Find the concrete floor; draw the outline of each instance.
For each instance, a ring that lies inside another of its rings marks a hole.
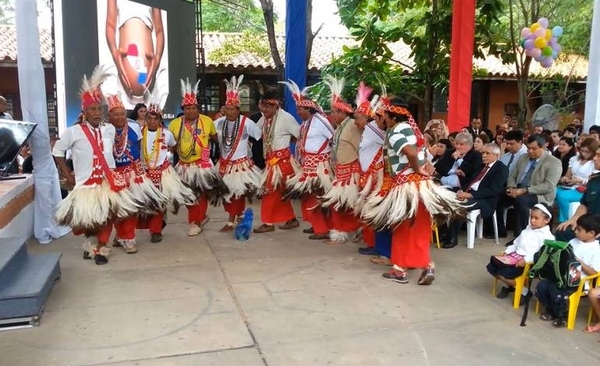
[[[51,292],[39,328],[0,332],[0,366],[93,365],[143,366],[240,365],[246,366],[365,365],[592,365],[600,359],[600,335],[582,334],[589,306],[586,301],[582,302],[576,330],[555,329],[532,314],[527,327],[519,327],[521,311],[512,310],[511,299],[499,300],[491,295],[492,280],[484,269],[490,256],[502,249],[490,241],[478,240],[473,251],[463,245],[451,250],[431,250],[437,265],[437,279],[431,287],[416,286],[417,272],[412,273],[412,281],[407,286],[385,281],[380,276],[387,269],[370,263],[367,257],[356,254],[357,243],[329,247],[318,241],[310,241],[300,231],[253,234],[248,242],[235,241],[231,235],[217,232],[226,218],[221,208],[210,208],[211,221],[201,235],[190,239],[186,235],[185,213],[170,218],[162,243],[150,244],[147,232],[138,233],[139,253],[131,256],[115,249],[108,265],[100,266],[81,259],[81,237],[68,236],[47,246],[30,243],[31,252],[62,251],[62,278]]]

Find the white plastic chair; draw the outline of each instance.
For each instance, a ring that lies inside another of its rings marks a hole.
[[[481,217],[481,210],[477,209],[468,212],[467,217],[467,249],[474,249],[475,234],[477,234],[477,237],[481,239],[483,236],[483,220]],[[497,220],[497,216],[495,212],[492,217],[494,229],[495,241],[496,244],[499,244],[498,231]]]
[[[573,217],[577,209],[580,205],[580,202],[571,202],[569,205],[569,213],[568,217],[570,218]]]
[[[505,208],[503,214],[503,221],[505,226],[504,226],[505,228],[507,223],[507,219],[508,211],[515,208],[514,207],[514,206],[509,206]]]

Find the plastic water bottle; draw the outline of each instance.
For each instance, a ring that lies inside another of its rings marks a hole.
[[[235,235],[236,239],[241,241],[245,241],[249,239],[250,233],[252,231],[253,221],[253,212],[251,208],[248,208],[244,213],[243,219],[237,226],[235,231]]]

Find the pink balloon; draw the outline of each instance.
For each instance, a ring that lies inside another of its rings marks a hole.
[[[538,21],[538,25],[539,23],[542,28],[547,28],[549,24],[549,22],[547,18],[540,18]]]
[[[542,52],[541,49],[537,48],[533,48],[530,52],[532,57],[537,60],[538,59],[542,56]]]
[[[562,51],[562,46],[558,43],[556,43],[551,47],[558,53],[560,53],[561,49]]]
[[[533,41],[537,38],[535,34],[533,33],[530,34],[526,37],[524,38],[529,39]]]
[[[527,39],[524,43],[524,47],[526,50],[530,50],[534,48],[535,47],[534,42],[533,40]]]
[[[521,30],[521,38],[527,38],[527,36],[528,36],[532,33],[530,29],[526,27]]]
[[[531,53],[532,49],[525,49],[525,55],[529,57],[532,57]]]
[[[541,37],[545,38],[546,34],[546,29],[544,28],[539,28],[533,33],[537,36],[535,37]]]

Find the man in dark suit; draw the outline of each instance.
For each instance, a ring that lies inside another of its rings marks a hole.
[[[493,143],[489,143],[484,146],[482,153],[483,164],[475,176],[464,189],[457,192],[457,198],[466,202],[470,210],[480,209],[482,218],[484,219],[492,217],[496,207],[498,199],[504,188],[504,182],[506,182],[508,175],[508,168],[498,160],[501,152],[499,147]],[[444,241],[442,248],[449,249],[457,246],[457,237],[463,222],[462,220],[453,220],[449,226],[448,236]]]
[[[488,129],[483,127],[483,123],[481,118],[477,116],[472,119],[472,120],[469,127],[467,129],[472,136],[474,140],[479,134],[484,133],[489,136],[489,141],[494,141],[492,132]]]
[[[507,180],[507,188],[505,194],[501,195],[498,204],[498,212],[502,212],[507,207],[513,206],[515,219],[514,238],[518,237],[522,230],[526,228],[529,222],[529,209],[538,203],[544,203],[551,206],[555,198],[556,188],[562,172],[562,162],[545,149],[547,141],[543,135],[533,134],[527,140],[528,153],[520,156],[516,163],[515,169],[511,171]],[[505,222],[499,218],[498,223],[499,237],[507,237]]]
[[[464,189],[481,169],[483,164],[481,154],[473,149],[473,139],[471,135],[467,133],[459,133],[455,139],[455,149],[447,150],[435,165],[437,174],[440,176],[442,184],[452,188],[453,190]]]

